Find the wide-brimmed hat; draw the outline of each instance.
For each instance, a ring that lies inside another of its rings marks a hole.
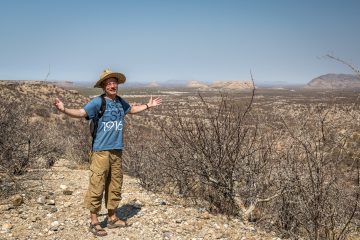
[[[121,84],[125,82],[126,80],[126,78],[124,74],[116,72],[113,72],[109,69],[105,69],[100,76],[100,78],[96,83],[94,86],[94,88],[102,88],[102,82],[106,80],[106,79],[113,78],[117,79],[118,84]]]

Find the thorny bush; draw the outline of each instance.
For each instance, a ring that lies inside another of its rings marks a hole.
[[[274,201],[274,218],[277,222],[277,227],[288,236],[305,236],[309,239],[345,239],[348,233],[359,223],[355,216],[359,210],[359,155],[354,155],[353,150],[348,144],[352,139],[353,130],[358,129],[357,123],[331,108],[324,106],[317,106],[304,112],[302,118],[296,118],[289,116],[280,118],[285,131],[282,138],[282,146],[276,151],[281,165],[279,175],[284,193]]]
[[[245,221],[251,221],[280,232],[285,236],[294,238],[305,237],[312,239],[345,239],[349,232],[354,231],[359,223],[359,153],[353,150],[351,142],[357,135],[353,133],[354,129],[359,129],[358,122],[353,121],[353,117],[346,118],[346,112],[339,113],[329,105],[319,105],[303,111],[296,116],[292,116],[285,111],[268,112],[254,107],[253,101],[254,95],[246,104],[228,95],[221,95],[217,100],[206,98],[199,94],[198,101],[190,100],[185,104],[179,105],[170,116],[158,122],[158,130],[153,130],[152,142],[144,139],[129,151],[130,158],[135,157],[136,163],[130,160],[127,165],[130,172],[140,178],[141,183],[150,190],[165,191],[194,200],[198,204],[205,206],[211,211],[239,216]],[[141,135],[141,130],[133,127],[131,136]]]
[[[0,171],[1,179],[0,183],[1,193],[1,197],[5,197],[18,189],[21,185],[14,180],[13,176],[24,174],[29,168],[44,167],[49,167],[53,165],[56,160],[62,157],[67,157],[70,161],[72,158],[81,159],[87,159],[89,137],[88,130],[86,125],[81,128],[76,124],[62,124],[62,122],[51,121],[52,103],[44,101],[40,96],[40,93],[31,95],[27,94],[22,94],[20,89],[24,84],[17,83],[13,84],[0,84],[0,90],[8,96],[0,99]],[[48,87],[48,85],[42,83],[29,85],[32,88]],[[33,92],[35,94],[36,88]]]

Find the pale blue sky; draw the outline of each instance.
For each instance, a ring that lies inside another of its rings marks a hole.
[[[62,80],[95,82],[103,69],[108,67],[114,70],[124,72],[129,82],[174,81],[198,80],[203,81],[228,80],[245,80],[250,78],[250,69],[257,84],[285,83],[292,84],[306,83],[313,78],[326,73],[351,73],[348,68],[323,56],[330,53],[360,67],[360,0],[275,0],[271,1],[249,0],[152,0],[147,1],[75,0],[50,1],[46,0],[1,0],[0,5],[0,79],[19,80],[45,79],[50,65],[49,80]]]

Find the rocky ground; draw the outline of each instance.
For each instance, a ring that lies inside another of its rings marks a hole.
[[[12,197],[0,205],[0,239],[96,239],[88,230],[89,223],[88,212],[82,206],[83,197],[86,190],[89,173],[88,170],[75,170],[71,168],[69,162],[63,160],[57,162],[53,168],[49,170],[40,169],[31,171],[22,183],[23,193]],[[111,229],[105,228],[109,234],[101,239],[275,239],[279,239],[273,234],[263,232],[250,225],[246,225],[238,219],[229,219],[224,216],[210,214],[204,209],[193,207],[186,207],[180,203],[180,199],[174,199],[166,195],[156,194],[144,190],[134,178],[125,175],[123,191],[123,200],[116,214],[121,218],[127,219],[131,226],[126,228]],[[102,226],[106,227],[106,213],[104,209],[100,214]]]

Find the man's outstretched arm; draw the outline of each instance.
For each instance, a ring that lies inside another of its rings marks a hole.
[[[149,108],[157,106],[161,104],[162,100],[161,98],[157,98],[153,99],[152,96],[151,97],[148,103],[146,104],[136,106],[132,106],[130,112],[132,114],[140,112],[145,110]]]
[[[82,108],[78,109],[73,109],[65,108],[63,103],[60,99],[56,98],[54,102],[54,106],[61,112],[66,114],[67,115],[71,117],[78,118],[83,118],[87,116],[87,115],[86,111]]]

